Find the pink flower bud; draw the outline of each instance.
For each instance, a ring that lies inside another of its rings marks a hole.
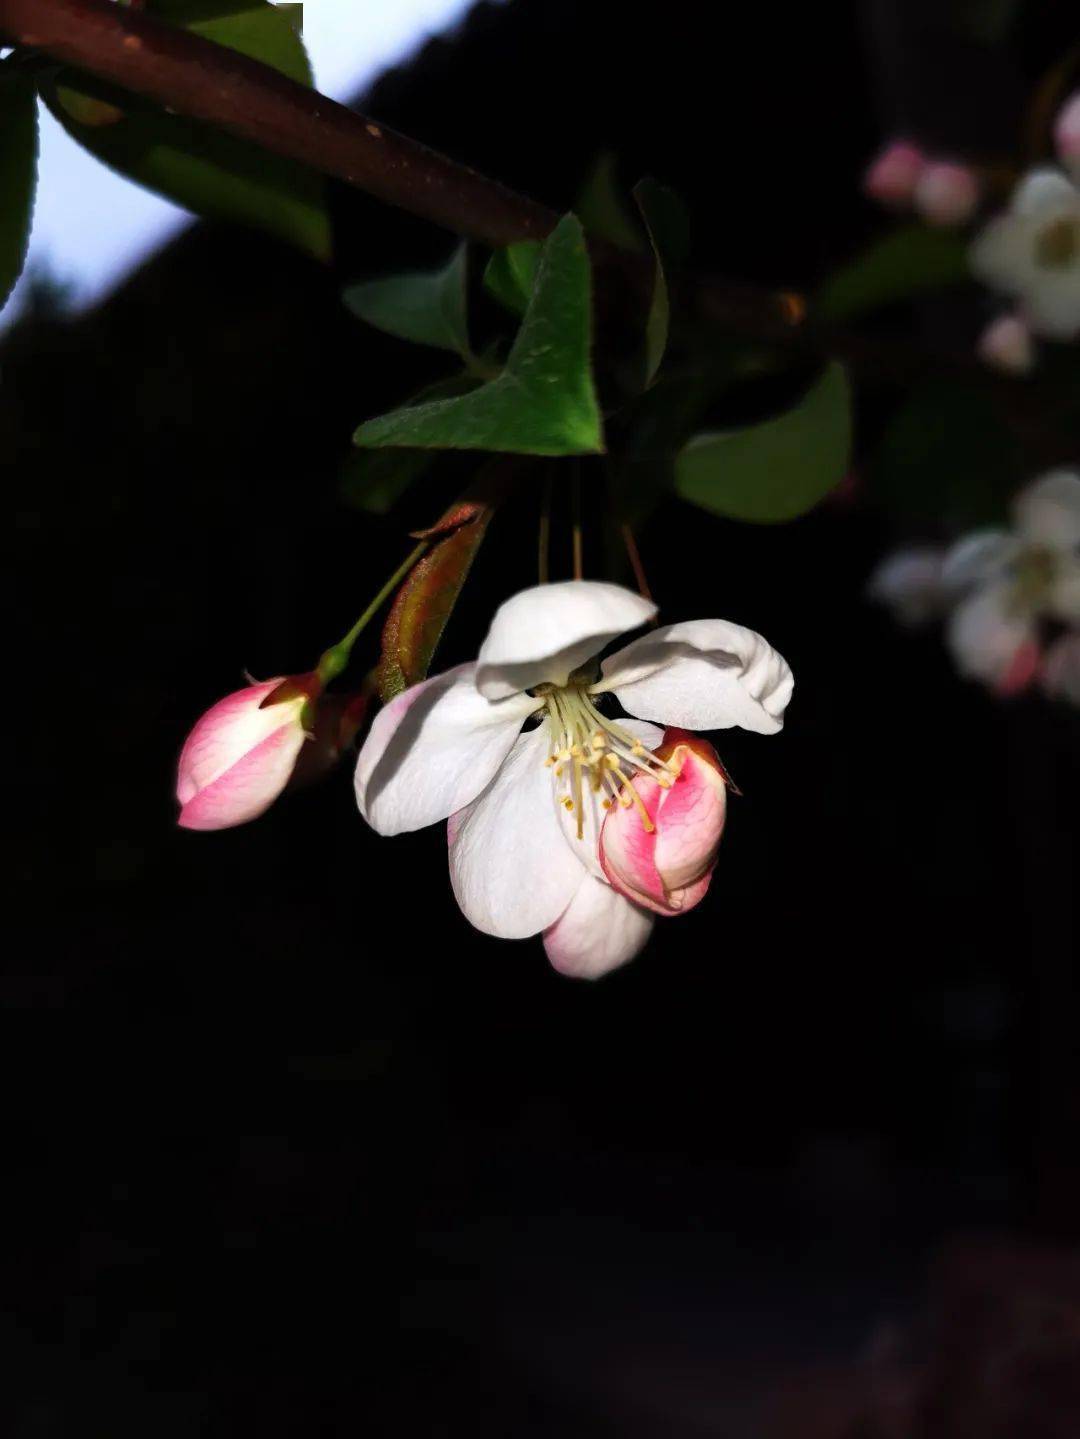
[[[1035,362],[1035,350],[1031,333],[1023,319],[1018,314],[1005,314],[990,323],[981,334],[977,346],[977,352],[980,359],[989,366],[1004,373],[1022,375],[1031,372]]]
[[[882,150],[868,168],[863,181],[863,192],[879,203],[892,208],[902,209],[910,205],[918,181],[926,162],[921,150],[909,142],[895,139]]]
[[[666,764],[669,781],[665,786],[650,774],[640,773],[632,782],[640,803],[618,804],[608,811],[601,830],[599,856],[605,876],[615,889],[638,904],[665,916],[686,912],[700,901],[708,889],[726,816],[726,775],[712,745],[684,731],[670,728],[655,755]]]
[[[1071,95],[1059,113],[1054,126],[1054,138],[1057,152],[1062,163],[1080,182],[1080,90]]]
[[[979,183],[974,171],[962,164],[955,162],[931,162],[924,167],[916,183],[913,198],[915,209],[928,223],[943,227],[959,226],[970,220],[974,214],[979,200]]]
[[[291,681],[280,678],[256,684],[223,698],[200,718],[186,740],[178,763],[177,798],[181,806],[178,824],[191,830],[214,830],[238,825],[258,817],[274,802],[290,779],[305,741],[303,714],[312,694],[309,675]]]

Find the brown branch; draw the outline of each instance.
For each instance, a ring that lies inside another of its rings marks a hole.
[[[546,237],[559,218],[548,209],[237,52],[108,0],[0,0],[0,33],[12,44],[32,49],[147,98],[188,117],[201,120],[277,154],[302,163],[470,239],[495,247],[525,239]]]

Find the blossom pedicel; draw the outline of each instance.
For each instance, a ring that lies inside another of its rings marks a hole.
[[[564,973],[594,977],[632,958],[648,939],[652,915],[611,885],[600,859],[600,827],[614,810],[632,811],[645,833],[652,823],[640,784],[670,790],[680,768],[662,748],[663,731],[647,720],[688,730],[738,726],[768,735],[779,731],[794,682],[787,664],[759,634],[719,619],[688,622],[651,631],[597,663],[597,657],[620,633],[640,627],[656,614],[653,603],[615,585],[581,580],[538,586],[509,598],[497,611],[477,661],[422,682],[393,699],[376,718],[356,764],[356,795],[362,814],[376,831],[390,836],[448,819],[449,861],[453,891],[466,917],[485,933],[514,939],[543,933],[550,960]],[[630,717],[614,719],[601,708],[603,695],[613,695]],[[522,729],[535,716],[536,728]]]

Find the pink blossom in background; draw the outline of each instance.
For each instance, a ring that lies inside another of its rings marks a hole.
[[[1080,182],[1080,90],[1071,95],[1059,113],[1054,128],[1054,139],[1058,155],[1064,167],[1069,170],[1075,180]]]
[[[929,223],[941,227],[954,227],[967,223],[973,216],[977,208],[980,195],[978,179],[973,170],[962,163],[951,161],[936,161],[925,164],[918,177],[913,194],[913,204],[918,214]]]
[[[1023,318],[1018,314],[1011,313],[999,316],[984,329],[977,343],[977,353],[980,359],[990,367],[1006,374],[1021,375],[1027,374],[1033,369],[1035,361],[1035,345],[1031,332]]]
[[[887,144],[870,165],[863,179],[863,192],[879,203],[891,208],[906,209],[912,202],[916,185],[926,163],[925,157],[920,149],[909,141],[896,139]]]

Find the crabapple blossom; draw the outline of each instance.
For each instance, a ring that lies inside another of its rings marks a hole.
[[[654,603],[613,584],[577,580],[534,587],[512,596],[497,611],[476,661],[423,681],[396,697],[378,714],[357,760],[357,802],[366,821],[382,835],[396,835],[447,819],[450,877],[455,896],[468,921],[485,933],[512,939],[542,934],[551,963],[563,973],[594,978],[633,958],[649,936],[653,906],[629,899],[610,883],[600,859],[599,837],[605,817],[618,810],[632,812],[643,829],[654,823],[634,779],[666,791],[677,786],[681,762],[662,750],[663,725],[689,729],[745,728],[765,735],[779,732],[794,683],[786,661],[758,634],[720,619],[685,622],[649,631],[615,653],[599,658],[614,639],[654,618]],[[609,694],[629,717],[614,717],[603,707]]]
[[[935,547],[921,547],[898,551],[884,560],[875,570],[868,583],[867,590],[869,597],[886,605],[899,622],[907,626],[918,626],[940,616],[947,608],[948,596],[942,576],[944,551]]]
[[[1056,340],[1073,340],[1080,334],[1080,191],[1075,183],[1055,168],[1045,167],[1030,172],[1015,190],[1009,212],[992,220],[977,238],[970,254],[974,272],[993,288],[1018,299],[1021,315],[1034,333]]]
[[[979,183],[975,172],[968,166],[955,161],[932,161],[925,164],[917,177],[912,198],[915,210],[930,224],[942,227],[954,227],[967,223],[975,213],[979,200]]]
[[[1057,151],[1061,163],[1070,173],[1076,182],[1080,184],[1080,89],[1072,94],[1060,111],[1054,124],[1054,138]]]
[[[1011,530],[983,530],[967,536],[948,551],[901,552],[883,563],[871,583],[870,592],[908,620],[932,617],[935,606],[949,611],[945,638],[959,671],[1004,695],[1019,693],[1041,676],[1047,692],[1071,698],[1076,690],[1071,667],[1073,650],[1056,640],[1044,653],[1043,626],[1080,624],[1080,471],[1063,467],[1049,472],[1023,490],[1014,501]]]
[[[726,818],[727,777],[713,747],[697,736],[675,729],[667,731],[655,757],[667,763],[673,781],[664,785],[645,771],[633,777],[629,801],[610,807],[600,833],[600,864],[609,883],[629,900],[664,916],[685,912],[700,902],[708,888]]]
[[[1022,375],[1031,372],[1035,362],[1035,351],[1031,332],[1022,317],[1018,314],[1008,313],[1000,316],[987,325],[980,337],[977,346],[978,357],[990,367],[1007,374]]]
[[[889,142],[875,158],[864,175],[863,190],[868,196],[881,204],[891,208],[906,209],[912,202],[917,183],[927,162],[920,149],[909,141],[897,139]]]
[[[183,746],[178,765],[176,794],[181,807],[178,824],[192,830],[214,830],[238,825],[258,817],[277,799],[292,775],[305,741],[305,710],[311,699],[302,679],[291,683],[282,677],[251,685],[220,700],[197,721]]]

